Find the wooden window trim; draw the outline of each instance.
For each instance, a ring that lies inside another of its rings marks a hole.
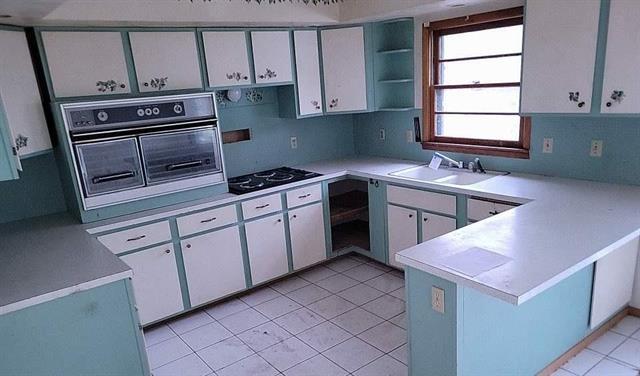
[[[466,88],[520,86],[520,82],[495,84],[461,85],[434,85],[438,81],[437,72],[435,68],[436,61],[448,61],[482,59],[493,57],[505,57],[513,54],[473,57],[461,59],[454,59],[440,60],[437,55],[439,50],[438,41],[438,36],[505,26],[521,24],[523,17],[523,6],[499,11],[484,13],[429,23],[429,27],[423,27],[422,40],[423,100],[423,134],[425,138],[422,143],[423,149],[435,150],[528,159],[530,146],[531,120],[527,117],[521,117],[520,126],[520,141],[505,141],[441,137],[435,137],[435,90],[441,88]]]

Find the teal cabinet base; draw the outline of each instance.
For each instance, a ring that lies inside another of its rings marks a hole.
[[[138,326],[138,320],[133,308],[132,290],[129,279],[119,281],[0,316],[0,375],[63,375],[67,376],[104,375],[150,375],[141,331]]]

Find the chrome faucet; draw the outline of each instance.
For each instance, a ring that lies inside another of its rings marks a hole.
[[[462,169],[464,165],[463,161],[456,161],[453,159],[441,153],[437,152],[435,152],[433,157],[438,157],[445,161],[449,162],[450,166],[452,167],[456,167]]]

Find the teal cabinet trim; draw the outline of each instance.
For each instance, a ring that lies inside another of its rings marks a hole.
[[[468,197],[465,195],[460,194],[456,194],[456,224],[458,229],[464,227],[468,225],[467,203]]]
[[[286,248],[289,274],[294,271],[293,263],[293,256],[291,240],[290,221],[288,213],[289,208],[288,208],[285,195],[281,193],[281,204],[284,209],[285,207],[285,212],[283,212],[284,225],[285,235]]]
[[[250,261],[248,251],[248,247],[246,237],[246,230],[244,225],[244,221],[242,209],[241,205],[236,205],[237,215],[239,220],[242,221],[239,225],[239,229],[244,267],[246,286],[247,289],[249,289],[253,286],[252,282],[251,273]]]
[[[326,244],[326,251],[327,259],[332,257],[333,249],[331,229],[331,220],[329,198],[329,181],[322,181],[322,197],[324,220],[324,229]]]
[[[129,80],[129,84],[131,88],[131,93],[139,93],[139,89],[138,82],[136,74],[135,66],[135,62],[133,58],[131,43],[128,32],[122,31],[121,33],[123,42],[124,54],[127,65],[128,74]],[[54,92],[51,92],[52,97]]]
[[[7,180],[14,180],[19,178],[18,171],[18,164],[13,144],[13,140],[3,105],[1,96],[0,99],[0,181]]]
[[[388,241],[387,236],[388,231],[387,224],[387,211],[386,182],[380,180],[370,179],[368,187],[369,222],[370,242],[370,257],[382,263],[388,263],[388,249],[387,245]]]
[[[604,76],[606,53],[607,40],[610,8],[610,0],[601,0],[600,6],[599,27],[597,39],[594,75],[592,96],[590,114],[600,114],[603,92]]]
[[[184,263],[183,252],[180,241],[176,219],[172,218],[169,222],[171,234],[173,241],[172,241],[174,248],[174,254],[176,259],[178,278],[180,283],[182,295],[183,305],[185,310],[188,310],[193,307],[190,301],[189,290],[187,281],[186,276],[186,271]]]

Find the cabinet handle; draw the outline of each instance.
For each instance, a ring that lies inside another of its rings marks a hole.
[[[248,80],[248,76],[246,75],[242,75],[242,73],[240,72],[233,72],[231,73],[227,73],[226,76],[228,80],[233,80],[235,79],[236,81],[245,80],[245,81]]]
[[[339,103],[339,99],[337,98],[335,98],[331,100],[329,106],[331,108],[337,108]]]
[[[260,74],[259,77],[261,79],[269,79],[277,77],[277,73],[274,71],[268,68],[266,68],[266,72],[264,74]]]
[[[256,206],[255,209],[262,209],[267,207],[271,205],[267,203],[267,204],[262,205],[260,206]]]
[[[311,193],[309,193],[304,195],[298,196],[299,199],[303,199],[308,197],[311,196]]]
[[[282,222],[282,219],[277,219],[277,223],[278,223]]]
[[[205,224],[203,223],[208,223],[216,220],[217,219],[216,217],[212,217],[212,218],[201,220],[200,223]]]
[[[187,244],[186,247],[187,248],[191,248],[192,247],[191,244]]]
[[[166,255],[167,254],[170,254],[172,252],[170,251],[172,250],[169,249],[165,250]]]
[[[620,90],[613,90],[611,95],[610,96],[611,101],[606,102],[606,107],[611,107],[613,104],[613,102],[620,104],[626,95],[625,95],[624,91]]]
[[[129,242],[136,241],[146,238],[146,235],[142,235],[132,238],[130,238],[125,241]]]
[[[298,218],[296,217],[298,216],[294,214],[292,217],[292,219]]]
[[[413,214],[409,214],[409,218],[413,218]]]
[[[500,213],[496,210],[492,211],[490,211],[489,214],[492,215],[496,215]]]

